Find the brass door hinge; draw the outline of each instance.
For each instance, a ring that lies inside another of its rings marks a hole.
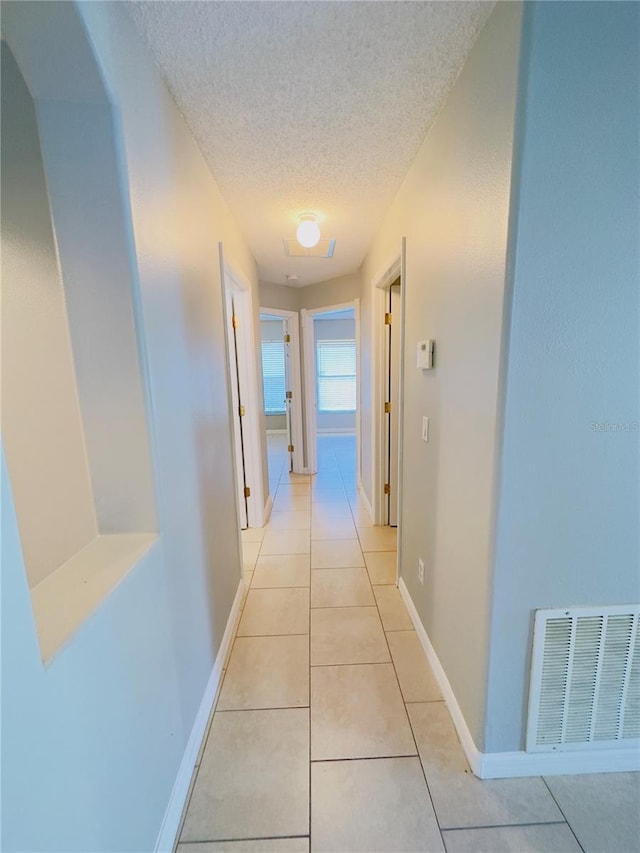
[[[239,323],[238,319],[235,315],[233,316],[232,317],[232,325],[234,329],[237,329],[239,325]]]
[[[293,451],[294,453],[294,445],[290,444],[289,446],[288,444],[288,452],[292,453]]]
[[[384,485],[384,493],[385,495],[389,495],[391,493],[391,489],[390,484],[388,484],[388,483]]]
[[[384,318],[385,325],[391,325],[392,323],[392,314],[388,312],[386,313],[385,314],[385,320]]]
[[[286,394],[286,399],[290,400],[291,398],[292,400],[293,395],[291,391],[287,391]]]
[[[385,402],[384,405],[384,413],[388,414],[389,413],[391,412],[391,402]]]
[[[246,486],[245,485],[244,492],[244,497],[247,498],[251,496],[251,491],[250,487]]]
[[[290,343],[291,339],[290,334],[285,334],[284,337],[284,342],[286,343]]]
[[[243,405],[240,405],[239,408],[239,413],[240,417],[244,417],[246,413],[245,408]]]

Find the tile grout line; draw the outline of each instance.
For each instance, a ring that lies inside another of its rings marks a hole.
[[[202,839],[180,843],[185,845],[208,844],[216,844],[239,843],[249,841],[269,841],[276,840],[299,839],[305,839],[310,836],[299,834],[297,835],[265,836],[259,836],[235,838],[209,839]]]
[[[578,845],[580,849],[584,853],[584,849],[579,840],[573,828],[567,818],[564,812],[548,784],[544,776],[539,777],[547,789],[552,799],[570,830]]]
[[[348,761],[375,761],[395,759],[397,758],[404,759],[420,759],[416,752],[411,754],[404,754],[377,756],[366,756],[344,757],[328,758],[312,759],[311,764],[336,763]]]
[[[474,831],[486,829],[493,829],[516,828],[535,826],[559,826],[568,825],[567,820],[561,821],[546,821],[499,824],[492,824],[465,826],[459,826],[443,827],[442,832],[449,832]]]
[[[308,703],[303,705],[266,706],[262,707],[240,708],[224,708],[216,709],[216,714],[239,713],[262,711],[296,710],[303,710],[309,707]]]

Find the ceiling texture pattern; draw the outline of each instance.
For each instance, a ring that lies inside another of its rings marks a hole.
[[[147,0],[125,4],[141,36],[150,48],[257,261],[261,280],[284,284],[287,274],[299,276],[297,287],[351,273],[359,267],[381,221],[458,74],[493,5],[488,2],[388,2],[311,0],[294,2],[202,0]],[[324,238],[337,240],[333,258],[287,258],[282,240],[293,238],[300,213],[315,213]]]

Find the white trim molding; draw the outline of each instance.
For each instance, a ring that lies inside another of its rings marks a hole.
[[[385,400],[384,388],[385,366],[385,341],[383,317],[386,311],[385,293],[400,275],[401,280],[402,308],[404,312],[405,264],[405,237],[401,241],[400,251],[373,278],[370,283],[371,306],[370,323],[371,390],[371,434],[372,518],[375,525],[385,525],[384,494],[385,473],[384,468],[384,423],[383,404]],[[400,457],[403,436],[400,429],[399,438],[400,442],[399,453]],[[401,329],[401,346],[404,350],[404,333]],[[402,389],[404,378],[402,374],[399,387]],[[404,316],[400,324],[404,326]]]
[[[357,485],[359,496],[365,508],[372,520],[373,520],[373,511],[372,507],[360,478],[358,478]]]
[[[156,842],[155,853],[172,853],[175,847],[183,813],[202,742],[206,734],[208,723],[216,703],[222,680],[222,672],[231,648],[232,643],[241,613],[241,606],[245,589],[244,581],[241,577],[219,650],[217,655],[189,736]]]
[[[273,506],[273,497],[269,493],[266,505],[265,503],[264,517],[265,525],[269,520],[272,512]]]
[[[293,457],[293,473],[305,474],[304,458],[302,378],[300,335],[300,312],[281,309],[277,309],[261,306],[259,310],[261,315],[266,314],[280,318],[287,323],[287,331],[290,336],[289,348],[290,358],[290,374],[291,390],[293,394],[292,419],[291,423],[292,431],[292,442],[294,446]],[[282,430],[267,430],[268,434],[284,433],[288,435],[288,429]]]
[[[418,614],[404,581],[400,578],[398,587],[411,618],[421,645],[438,683],[472,772],[481,779],[619,772],[640,771],[640,751],[635,746],[606,749],[587,749],[575,751],[544,753],[530,753],[523,751],[488,753],[480,752],[474,742],[452,688]]]

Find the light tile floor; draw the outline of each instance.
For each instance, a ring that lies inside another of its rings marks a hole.
[[[271,520],[265,529],[243,531],[246,595],[236,637],[194,778],[178,847],[179,853],[322,853],[326,851],[400,853],[419,851],[477,852],[632,853],[640,850],[640,773],[480,781],[471,774],[437,684],[429,668],[403,602],[395,586],[395,531],[373,526],[356,490],[353,437],[322,437],[319,442],[319,472],[313,477],[289,475],[283,437],[270,439],[270,481],[275,500]]]

